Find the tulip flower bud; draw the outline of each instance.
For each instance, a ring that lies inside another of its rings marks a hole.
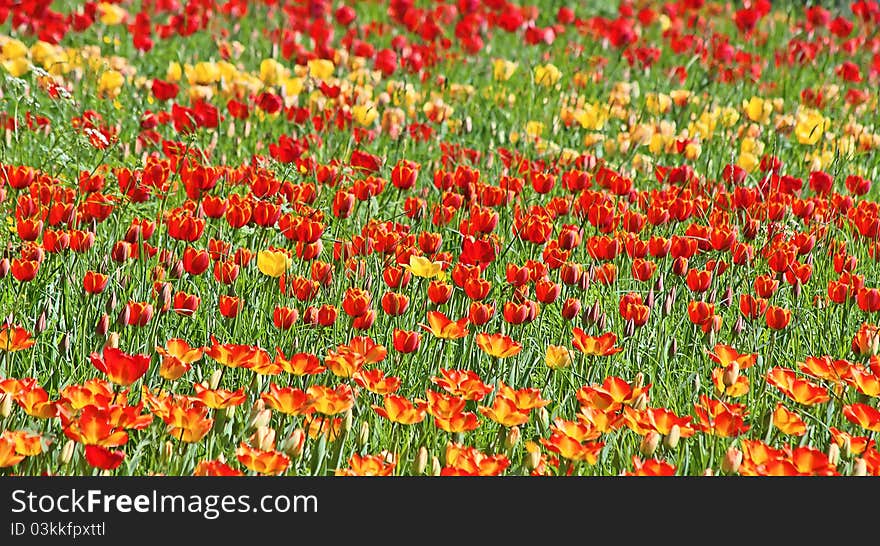
[[[642,438],[639,448],[639,450],[642,456],[649,457],[653,455],[657,449],[661,440],[661,435],[655,431],[648,431]]]
[[[668,449],[673,450],[677,447],[681,437],[680,426],[676,424],[671,427],[670,431],[664,438],[664,444]]]
[[[8,274],[10,270],[10,260],[7,258],[2,258],[0,261],[0,278],[5,278]]]
[[[658,291],[659,292],[663,291],[664,287],[663,275],[661,274],[662,275],[658,275],[653,286],[654,290]]]
[[[677,339],[673,338],[670,343],[668,350],[668,355],[670,358],[675,357],[678,351],[678,346]]]
[[[504,443],[505,449],[510,450],[514,448],[518,444],[520,437],[520,430],[518,426],[514,426],[507,430]]]
[[[255,430],[249,441],[252,446],[262,451],[269,451],[274,450],[276,433],[274,429],[264,425],[259,425]]]
[[[709,346],[714,346],[716,343],[716,332],[714,329],[710,329],[706,335],[706,339]]]
[[[733,290],[732,286],[728,285],[720,301],[719,300],[719,305],[724,307],[728,307],[732,304],[733,300]]]
[[[828,460],[831,465],[836,465],[840,463],[841,453],[840,447],[836,443],[832,443],[829,447],[827,453]]]
[[[653,288],[653,286],[649,291],[646,297],[645,301],[645,305],[650,308],[653,308],[655,301],[655,292]]]
[[[106,335],[109,329],[110,321],[108,314],[102,314],[102,315],[97,322],[95,327],[95,331],[96,335],[102,336]]]
[[[526,445],[527,453],[526,461],[526,465],[529,471],[533,471],[537,469],[540,465],[541,461],[541,450],[536,444],[532,442],[528,442]]]
[[[360,449],[363,449],[367,444],[369,440],[370,432],[369,422],[365,421],[361,423],[361,424],[358,436],[357,437],[357,444]]]
[[[263,384],[263,376],[260,374],[253,374],[249,387],[252,392],[261,392]]]
[[[439,459],[435,455],[432,459],[432,463],[431,476],[440,476],[442,469]]]
[[[730,387],[737,383],[740,371],[740,364],[736,361],[732,361],[724,370],[722,376],[722,382],[726,387]]]
[[[712,468],[706,468],[703,473],[703,476],[708,477],[714,476],[714,470],[713,472]]]
[[[110,332],[104,345],[106,347],[115,348],[119,348],[119,337],[120,337],[118,332]]]
[[[733,327],[733,331],[735,335],[739,334],[743,331],[744,327],[744,320],[742,315],[738,315]]]
[[[843,445],[841,448],[841,452],[842,456],[848,459],[852,456],[852,452],[851,441],[849,437],[844,437],[843,441]]]
[[[634,377],[633,381],[630,383],[630,387],[634,390],[639,389],[644,386],[644,374],[641,372],[637,372]]]
[[[597,327],[598,327],[600,331],[602,331],[606,330],[608,317],[607,319],[607,314],[603,312],[599,318],[597,322]]]
[[[664,299],[662,307],[661,312],[663,316],[667,316],[671,313],[674,302],[674,297],[673,292],[669,291]]]
[[[632,403],[632,408],[637,411],[644,410],[647,406],[648,397],[646,392],[642,392],[636,397]]]
[[[851,476],[867,476],[867,465],[865,459],[861,457],[855,459],[851,472]]]
[[[261,399],[257,399],[252,406],[249,413],[247,425],[247,429],[257,428],[261,426],[267,426],[271,416],[271,410],[267,410],[265,407],[265,402]],[[265,412],[268,412],[269,419],[265,417]]]
[[[731,446],[725,453],[721,463],[721,470],[727,474],[734,474],[738,472],[743,459],[743,454],[741,450]]]
[[[630,337],[634,335],[635,331],[635,325],[634,320],[631,319],[627,320],[625,324],[624,333],[625,337]]]
[[[105,311],[109,314],[114,312],[118,304],[118,300],[115,291],[111,291],[111,292],[105,305]]]
[[[40,313],[40,314],[35,322],[34,333],[40,333],[46,330],[47,326],[47,318],[45,310]]]
[[[297,427],[283,443],[282,446],[284,453],[294,460],[298,460],[303,455],[305,446],[306,435],[303,429]]]
[[[420,446],[416,456],[412,464],[412,473],[415,475],[423,475],[427,467],[428,459],[428,452],[425,446]]]
[[[592,306],[590,312],[590,319],[592,323],[597,323],[600,319],[602,314],[602,310],[600,302],[597,299]]]
[[[210,375],[208,381],[208,385],[210,389],[215,390],[218,388],[223,374],[222,369],[218,368]]]
[[[708,303],[715,303],[717,299],[717,288],[713,288],[710,292],[708,296]]]
[[[545,406],[538,409],[538,420],[540,424],[544,430],[548,430],[550,423],[550,416],[548,411]]]
[[[345,412],[342,425],[342,431],[347,432],[351,431],[353,427],[353,414],[351,408]]]
[[[130,316],[130,310],[128,305],[122,307],[117,315],[116,325],[120,327],[124,327],[128,324]]]
[[[160,454],[161,459],[165,461],[171,460],[174,456],[174,444],[170,441],[166,441],[163,445],[162,450]]]
[[[59,456],[59,462],[61,465],[65,465],[69,464],[73,456],[75,450],[76,444],[73,440],[68,440],[63,446]]]
[[[13,396],[9,393],[0,393],[0,417],[6,418],[11,414],[13,403]]]
[[[70,337],[69,333],[65,332],[62,336],[59,342],[58,347],[59,352],[65,355],[69,352],[70,348]]]

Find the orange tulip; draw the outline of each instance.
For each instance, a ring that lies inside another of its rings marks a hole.
[[[430,332],[435,336],[442,339],[456,339],[464,337],[468,334],[467,325],[470,320],[466,317],[462,318],[457,321],[452,321],[447,316],[440,312],[436,311],[428,311],[427,316],[429,325],[420,324],[421,327]]]
[[[598,460],[598,456],[605,444],[604,442],[580,442],[560,432],[553,432],[549,439],[541,438],[540,442],[548,449],[561,457],[570,461],[583,461],[591,465],[595,465]]]
[[[727,385],[725,377],[726,372],[724,368],[714,368],[712,371],[712,380],[717,392],[733,398],[743,396],[749,392],[750,387],[748,378],[744,375],[737,375],[733,384]]]
[[[445,418],[434,416],[434,422],[437,427],[449,433],[466,432],[476,429],[479,424],[477,416],[472,412],[460,412]]]
[[[506,335],[499,333],[490,334],[481,332],[476,335],[475,340],[479,348],[488,355],[498,358],[504,358],[515,355],[521,351],[522,345]]]
[[[340,384],[335,388],[319,385],[312,385],[307,390],[307,394],[314,399],[314,411],[323,415],[333,415],[344,412],[351,408],[354,404],[354,393],[351,387],[345,384]]]
[[[643,435],[653,431],[665,436],[669,434],[674,426],[678,426],[681,439],[690,437],[696,432],[691,423],[692,418],[688,416],[680,417],[670,410],[665,408],[646,408],[642,410],[636,410],[629,406],[623,406],[623,417],[627,426],[639,435]]]
[[[468,370],[455,370],[440,368],[440,376],[431,377],[431,381],[445,390],[454,396],[462,398],[466,400],[480,400],[493,390],[493,387],[483,383],[479,375],[475,372]]]
[[[395,376],[386,376],[382,370],[377,368],[372,370],[365,370],[361,369],[354,373],[352,377],[356,383],[367,390],[376,394],[383,395],[389,394],[399,390],[401,383],[400,378]]]
[[[329,351],[324,361],[326,366],[335,376],[345,378],[352,377],[355,373],[361,369],[365,362],[364,358],[360,355],[352,351],[343,349],[342,351]]]
[[[574,347],[578,349],[586,355],[603,356],[609,356],[622,351],[623,347],[614,347],[618,337],[612,331],[598,336],[591,336],[586,334],[582,329],[576,327],[571,330],[574,336],[573,341]]]
[[[446,466],[441,469],[441,476],[495,476],[500,475],[511,465],[509,460],[504,454],[488,455],[474,448],[455,443],[448,443],[445,456]]]
[[[4,324],[0,328],[0,351],[14,352],[24,350],[33,346],[36,342],[28,331],[21,327]]]
[[[204,349],[204,354],[225,366],[233,368],[249,368],[258,348],[253,346],[229,343],[225,344],[221,344],[211,335],[211,346]]]
[[[789,410],[781,403],[778,402],[772,416],[772,425],[785,434],[796,436],[801,436],[805,434],[807,430],[805,422],[796,413]]]
[[[561,433],[579,442],[591,441],[600,437],[603,432],[597,428],[590,422],[586,420],[574,421],[570,421],[556,417],[550,427],[550,431]]]
[[[130,355],[115,347],[105,346],[101,355],[93,352],[89,357],[93,366],[106,375],[111,382],[127,387],[142,377],[146,373],[150,363],[150,355],[138,354]]]
[[[209,408],[199,400],[191,399],[176,405],[170,405],[165,414],[160,416],[166,424],[168,434],[180,441],[190,443],[197,443],[213,428],[214,420],[207,417]]]
[[[0,468],[5,468],[14,466],[25,459],[25,455],[19,454],[16,450],[16,445],[14,441],[5,437],[0,437]]]
[[[373,405],[372,408],[378,415],[393,422],[408,425],[419,423],[423,421],[425,417],[428,403],[418,400],[414,403],[404,397],[392,394],[388,394],[383,397],[383,406]]]
[[[49,401],[49,396],[46,390],[40,387],[32,387],[20,391],[14,397],[14,402],[24,409],[28,415],[42,419],[49,419],[55,417],[58,412],[57,403]]]
[[[732,347],[728,345],[717,343],[713,349],[709,354],[709,358],[724,368],[728,367],[732,362],[736,362],[741,370],[746,369],[754,365],[757,361],[757,354],[740,353]]]
[[[771,305],[766,309],[765,320],[768,327],[775,330],[780,330],[786,327],[789,323],[791,319],[791,311],[778,306]]]
[[[280,475],[286,470],[290,463],[290,459],[282,453],[273,450],[263,451],[252,447],[244,442],[241,442],[236,452],[236,457],[241,464],[254,472],[265,475]]]
[[[872,449],[876,444],[874,440],[866,436],[854,436],[833,427],[829,427],[832,439],[842,450],[848,445],[849,452],[853,455],[857,456],[862,454],[868,449]]]
[[[636,388],[630,383],[619,377],[613,376],[607,376],[601,385],[582,386],[576,393],[576,397],[581,406],[595,408],[605,412],[618,410],[624,405],[631,405],[642,393],[646,395],[652,384]]]
[[[306,392],[298,388],[288,387],[280,388],[272,382],[269,386],[269,392],[261,394],[261,399],[265,402],[267,407],[283,413],[287,415],[306,415],[312,413],[312,407],[313,401]]]
[[[383,455],[366,455],[362,456],[356,453],[350,457],[348,464],[349,468],[339,469],[335,470],[335,475],[340,476],[391,476],[396,466],[397,458],[387,453]]]
[[[435,417],[447,419],[464,411],[467,400],[463,397],[452,395],[448,395],[430,390],[426,390],[427,402],[428,403],[427,412]]]
[[[633,471],[628,471],[623,473],[624,476],[673,476],[677,470],[675,466],[665,461],[661,461],[656,459],[649,459],[642,461],[637,455],[632,455]]]
[[[185,340],[177,338],[171,338],[166,343],[167,348],[156,346],[156,350],[162,358],[160,365],[160,375],[164,378],[170,381],[178,379],[187,371],[191,368],[192,363],[197,361],[202,358],[204,349],[200,347],[191,347]]]
[[[843,406],[843,415],[849,421],[867,430],[874,432],[880,432],[880,410],[866,404],[858,403]]]
[[[500,396],[496,396],[491,407],[483,406],[478,407],[479,412],[490,419],[506,427],[511,427],[521,425],[527,422],[529,418],[529,411],[519,409],[516,405],[514,401]]]
[[[126,443],[129,437],[126,432],[113,426],[109,411],[92,406],[85,406],[78,418],[68,423],[63,432],[68,438],[85,445],[98,445],[108,447],[117,447]]]
[[[195,383],[193,386],[196,393],[196,398],[203,402],[208,407],[214,409],[225,409],[243,404],[247,399],[247,394],[243,388],[233,391],[222,389],[211,389],[200,383]]]
[[[7,429],[2,435],[2,439],[10,440],[14,442],[16,453],[26,456],[35,456],[43,453],[43,445],[42,447],[43,438],[41,435],[22,430],[13,431]],[[47,444],[52,443],[47,438]]]
[[[819,379],[827,380],[835,383],[848,382],[851,380],[855,380],[853,367],[851,363],[842,359],[832,359],[829,355],[819,357],[807,356],[804,362],[798,362],[798,369],[803,372]]]
[[[275,362],[284,372],[298,376],[319,374],[326,370],[326,367],[322,366],[318,357],[312,354],[302,352],[293,354],[288,359],[283,353],[280,348],[276,348],[276,355]]]
[[[201,460],[196,466],[193,471],[193,476],[243,476],[245,473],[231,467],[226,463],[219,460]]]

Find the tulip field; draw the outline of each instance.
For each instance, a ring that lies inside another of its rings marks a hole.
[[[474,0],[125,0],[105,1],[0,0],[0,475],[753,476],[880,475],[880,200],[880,2],[801,2]]]

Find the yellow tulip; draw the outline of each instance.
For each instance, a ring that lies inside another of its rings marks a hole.
[[[0,50],[0,57],[4,60],[11,60],[26,56],[28,52],[28,48],[20,41],[16,39],[8,39],[2,46],[2,50]]]
[[[773,111],[773,103],[770,101],[766,101],[758,97],[752,97],[745,106],[746,114],[750,120],[763,125],[769,123],[770,116]]]
[[[177,82],[181,79],[183,71],[180,63],[176,62],[170,62],[167,70],[165,79],[171,82]]]
[[[359,105],[352,106],[352,116],[355,122],[362,126],[371,126],[378,116],[378,112],[375,106],[370,104],[368,105]]]
[[[495,81],[507,81],[515,72],[519,64],[502,59],[493,59],[493,76]]]
[[[272,86],[278,84],[282,77],[286,76],[287,69],[277,61],[273,59],[264,59],[260,65],[260,79],[265,85]]]
[[[308,61],[308,72],[310,76],[319,80],[325,81],[332,77],[335,67],[332,61],[325,59],[312,59]]]
[[[545,356],[545,364],[552,369],[560,369],[568,367],[571,363],[571,354],[568,348],[564,346],[552,345],[548,345]]]
[[[804,110],[797,113],[797,122],[795,128],[795,136],[800,144],[815,145],[823,136],[825,132],[830,126],[830,122],[822,114],[815,110]]]
[[[441,262],[434,262],[427,258],[421,256],[411,255],[409,264],[402,266],[416,276],[430,279],[431,278],[436,277],[441,280],[445,279],[446,275],[441,266],[442,266]]]
[[[125,83],[125,78],[122,73],[115,70],[107,70],[101,74],[98,84],[98,93],[102,96],[112,98],[116,98],[120,94],[122,85]]]
[[[561,71],[556,66],[551,63],[546,63],[548,64],[536,66],[534,70],[534,83],[547,87],[555,85],[561,79]]]
[[[257,260],[258,269],[265,275],[276,278],[281,276],[289,266],[291,261],[289,256],[285,252],[274,250],[263,250],[258,253]]]
[[[121,7],[115,4],[103,2],[98,5],[98,13],[100,22],[105,25],[114,25],[121,24],[128,17],[128,13]]]
[[[31,65],[27,58],[21,57],[0,62],[4,69],[12,76],[18,78],[30,71]]]

